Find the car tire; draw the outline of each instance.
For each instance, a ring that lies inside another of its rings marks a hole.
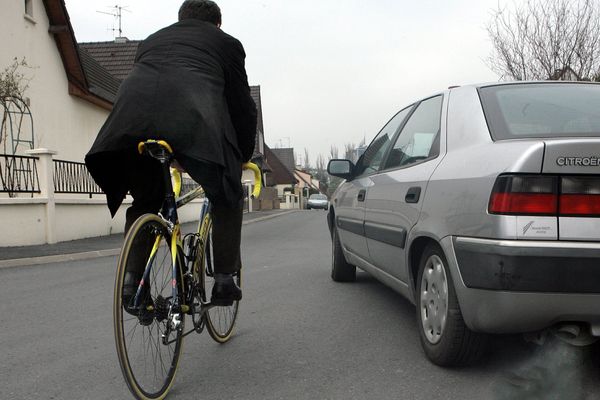
[[[458,301],[446,258],[441,248],[436,244],[430,244],[425,249],[420,261],[416,289],[416,310],[421,343],[425,353],[430,361],[439,366],[447,367],[471,365],[480,359],[486,351],[488,339],[487,335],[471,331],[464,322]]]
[[[356,267],[350,264],[346,261],[338,235],[337,229],[334,226],[332,234],[332,262],[331,277],[333,281],[340,282],[354,282],[356,279]]]

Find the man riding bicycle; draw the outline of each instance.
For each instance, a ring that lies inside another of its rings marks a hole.
[[[221,30],[221,13],[217,4],[208,0],[185,0],[179,9],[179,22],[155,32],[140,44],[131,73],[121,84],[114,106],[85,159],[88,170],[107,196],[108,207],[113,218],[128,191],[133,196],[133,205],[127,209],[125,233],[142,213],[158,213],[165,197],[159,161],[137,154],[137,143],[147,139],[162,139],[169,143],[174,151],[177,162],[194,180],[202,185],[206,195],[213,204],[213,239],[215,281],[211,302],[216,305],[229,305],[243,296],[232,278],[239,270],[243,196],[241,181],[242,164],[251,158],[255,144],[256,126],[256,106],[250,95],[244,63],[245,53],[239,41]],[[123,292],[123,305],[134,295],[144,271],[147,249],[138,248],[127,268]]]

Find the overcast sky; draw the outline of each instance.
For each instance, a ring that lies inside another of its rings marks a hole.
[[[270,147],[293,147],[301,157],[308,148],[312,165],[319,153],[327,157],[332,144],[342,149],[346,142],[358,143],[364,138],[369,141],[396,111],[416,100],[451,86],[499,80],[484,62],[492,50],[485,27],[492,10],[498,7],[498,0],[424,0],[413,2],[394,0],[219,0],[223,16],[222,30],[240,39],[247,53],[246,66],[250,85],[261,85],[265,141]],[[176,22],[180,0],[65,0],[78,42],[113,40],[114,18],[96,11],[112,12],[116,4],[127,7],[128,12],[123,12],[123,35],[131,39],[143,39],[156,30]]]

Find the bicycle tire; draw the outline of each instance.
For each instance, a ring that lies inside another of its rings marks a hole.
[[[207,330],[212,339],[219,343],[225,343],[231,338],[235,325],[239,309],[239,301],[234,301],[231,306],[215,306],[208,310],[204,315]],[[201,247],[199,255],[200,279],[203,290],[207,297],[211,293],[214,282],[213,274],[212,233],[212,220],[209,213],[205,218],[202,224],[201,231]],[[241,269],[234,277],[236,284],[241,288]]]
[[[122,372],[128,387],[135,397],[142,400],[155,399],[163,399],[172,387],[182,351],[185,314],[180,314],[180,328],[168,335],[169,345],[163,344],[161,334],[165,334],[169,318],[166,312],[172,299],[172,270],[173,262],[170,251],[170,237],[165,221],[153,214],[144,214],[135,221],[126,236],[119,258],[115,284],[113,308],[114,330],[118,357]],[[160,235],[160,244],[153,259],[149,279],[149,293],[151,302],[144,300],[146,307],[140,307],[136,316],[125,310],[121,295],[127,264],[149,259],[150,251],[155,241]],[[176,261],[179,273],[178,284],[182,287],[182,260],[178,254]],[[137,252],[131,252],[134,247]]]

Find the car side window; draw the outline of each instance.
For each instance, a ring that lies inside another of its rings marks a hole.
[[[421,102],[406,123],[390,152],[384,167],[384,169],[402,167],[416,163],[420,161],[437,157],[439,154],[439,142],[441,118],[441,109],[443,96],[442,95],[427,99]]]
[[[399,112],[384,126],[365,151],[357,163],[356,171],[355,175],[361,175],[366,173],[370,173],[378,171],[382,165],[383,160],[386,153],[392,143],[394,136],[413,107],[409,106]]]

